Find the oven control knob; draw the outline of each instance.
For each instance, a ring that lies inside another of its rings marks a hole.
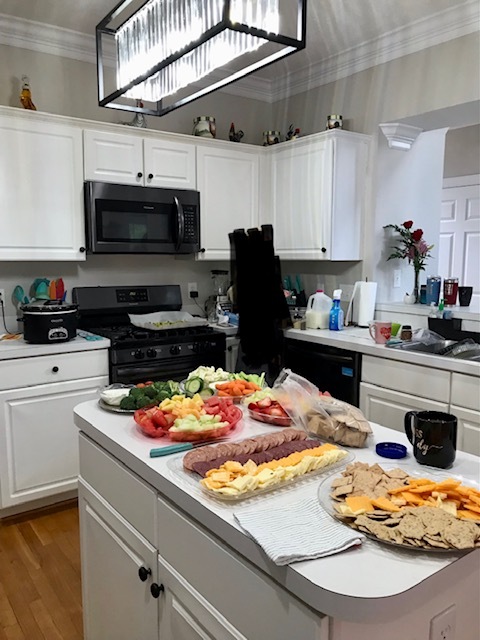
[[[140,350],[136,350],[133,354],[135,359],[143,359],[145,355],[143,351]]]
[[[180,346],[176,345],[172,345],[170,349],[170,352],[172,355],[176,355],[180,354],[181,348],[180,350]]]
[[[155,349],[149,348],[146,353],[147,357],[152,358],[153,358],[157,355],[157,351]]]

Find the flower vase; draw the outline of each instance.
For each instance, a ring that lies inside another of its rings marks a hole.
[[[415,270],[415,274],[414,287],[413,296],[415,299],[415,303],[420,303],[420,289],[419,280],[420,272],[419,270]]]

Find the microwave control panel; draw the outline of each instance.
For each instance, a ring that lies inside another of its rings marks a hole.
[[[195,206],[183,205],[184,221],[184,241],[188,243],[197,243],[199,239],[198,236],[197,209]]]

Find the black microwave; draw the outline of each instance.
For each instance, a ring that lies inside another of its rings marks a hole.
[[[89,181],[84,184],[87,247],[88,253],[105,254],[191,254],[200,251],[200,195],[198,191],[190,190],[135,186]]]

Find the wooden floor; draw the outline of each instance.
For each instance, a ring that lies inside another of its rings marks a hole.
[[[0,640],[83,640],[82,624],[80,561],[78,514],[76,503],[71,502],[65,505],[0,521]]]

